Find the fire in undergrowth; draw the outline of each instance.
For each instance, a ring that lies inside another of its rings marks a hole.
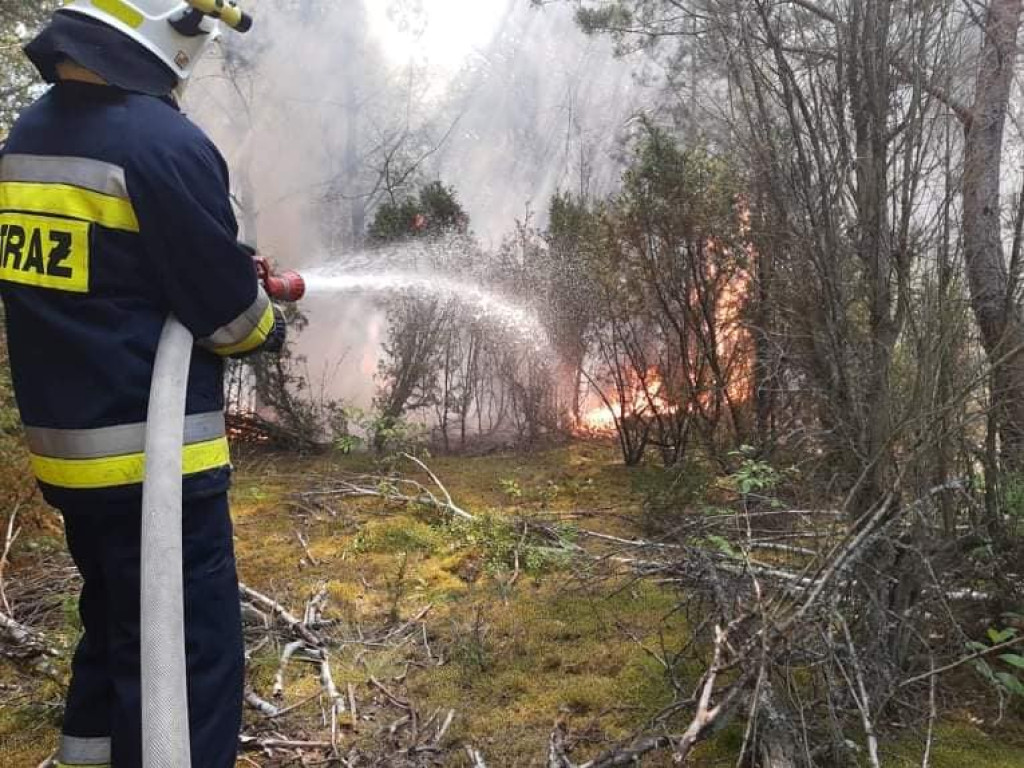
[[[611,377],[615,383],[598,393],[592,392],[586,401],[588,406],[580,415],[576,431],[583,434],[612,433],[625,421],[636,420],[647,422],[677,414],[691,414],[717,420],[717,414],[732,412],[734,419],[737,407],[750,402],[753,396],[754,352],[753,338],[744,316],[752,281],[749,271],[741,267],[719,273],[713,264],[706,264],[702,296],[695,291],[691,301],[697,307],[711,303],[712,312],[694,314],[703,325],[691,335],[687,361],[676,360],[672,371],[666,372],[662,367],[621,371]],[[746,246],[747,258],[751,263],[757,258],[753,246]],[[709,243],[709,250],[714,250],[715,244]]]
[[[664,381],[653,369],[642,376],[633,371],[626,385],[620,388],[622,396],[605,397],[607,401],[596,407],[593,407],[580,415],[579,431],[587,433],[602,433],[613,432],[620,421],[625,418],[653,418],[659,415],[669,415],[678,412],[678,406],[670,403],[664,395]]]

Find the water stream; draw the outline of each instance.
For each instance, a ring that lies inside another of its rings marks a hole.
[[[303,271],[309,297],[340,293],[381,294],[408,293],[452,298],[476,310],[476,319],[486,319],[503,331],[530,345],[539,353],[549,347],[546,332],[534,312],[495,292],[474,284],[439,275],[410,272],[347,272],[335,267]]]

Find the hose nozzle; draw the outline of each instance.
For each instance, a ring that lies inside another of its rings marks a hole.
[[[298,273],[290,270],[280,273],[275,273],[266,259],[261,257],[254,257],[258,276],[268,295],[271,299],[282,302],[293,303],[302,299],[306,292],[306,286],[304,278]]]
[[[286,271],[280,274],[269,276],[265,282],[266,289],[269,296],[276,300],[289,303],[297,302],[304,297],[306,290],[305,282],[301,275],[294,271]]]
[[[197,11],[212,18],[219,20],[229,27],[240,33],[247,33],[253,26],[252,16],[242,11],[235,0],[184,0],[187,4]]]

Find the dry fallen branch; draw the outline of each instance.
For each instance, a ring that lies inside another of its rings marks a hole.
[[[0,628],[15,645],[24,647],[35,648],[40,648],[42,645],[42,639],[40,635],[30,628],[21,624],[0,611]],[[57,655],[56,651],[50,651],[51,655]]]
[[[387,700],[393,705],[406,710],[412,710],[410,702],[395,695],[375,677],[371,675],[369,678],[371,684],[384,694]]]
[[[59,651],[47,645],[43,636],[0,612],[0,638],[5,636],[13,647],[6,648],[0,643],[0,655],[24,665],[29,669],[56,682],[62,687],[66,684],[65,678],[50,660],[61,657]]]
[[[316,700],[322,695],[319,691],[291,705],[279,709],[277,713],[271,716],[270,719],[277,719]]]
[[[565,743],[566,731],[565,723],[559,721],[549,737],[549,743],[547,768],[576,768],[567,755],[567,751]]]
[[[5,589],[4,572],[11,550],[21,531],[20,528],[15,530],[15,523],[20,505],[15,505],[11,512],[7,523],[3,549],[0,553],[0,606],[7,615],[13,617],[14,612],[8,600]]]
[[[302,533],[302,532],[296,529],[295,534],[298,541],[305,554],[308,563],[313,566],[317,566],[320,564],[310,551],[308,542]]]
[[[304,611],[303,624],[310,628],[323,624],[322,615],[327,603],[328,591],[328,586],[326,582],[322,582],[307,603]]]
[[[269,737],[257,737],[240,735],[240,743],[243,749],[330,749],[332,746],[330,742],[320,741],[297,740]]]
[[[708,730],[723,713],[727,711],[729,702],[735,698],[735,692],[740,689],[737,683],[719,704],[712,705],[712,698],[718,676],[723,668],[725,649],[727,642],[727,632],[717,625],[715,628],[714,655],[713,661],[702,682],[696,712],[689,726],[675,744],[673,759],[678,763],[684,762],[692,749],[706,734]]]
[[[351,721],[351,727],[355,730],[358,726],[358,718],[355,694],[355,689],[352,683],[347,683],[347,689],[349,704],[349,710]]]
[[[974,652],[946,665],[915,676],[900,682],[899,687],[906,687],[930,678],[934,678],[979,658],[1012,648],[1024,643],[1024,636],[1019,636],[1005,642]]]
[[[315,647],[320,647],[324,641],[316,635],[299,619],[277,602],[240,582],[239,587],[240,593],[243,599],[256,604],[279,618],[294,632]]]
[[[857,687],[853,697],[861,716],[864,731],[868,744],[868,756],[871,762],[872,768],[880,768],[878,753],[878,741],[872,717],[871,706],[867,688],[864,681],[864,675],[848,625],[844,617],[837,613],[836,620],[842,630],[844,639],[850,658]],[[840,670],[846,678],[845,668],[839,664]],[[854,685],[847,679],[852,690]]]
[[[431,742],[436,746],[440,744],[452,723],[455,715],[455,709],[450,709],[447,714],[445,719],[438,729]]]
[[[241,610],[243,622],[253,624],[265,628],[269,628],[273,622],[268,615],[249,603],[243,601],[241,605]]]
[[[246,689],[244,697],[245,702],[252,708],[268,718],[272,718],[278,716],[280,712],[279,708],[273,704],[260,697],[251,689]]]
[[[722,546],[705,547],[581,533],[589,539],[643,552],[643,556],[589,555],[590,559],[625,564],[641,577],[685,584],[692,595],[708,594],[722,615],[737,616],[729,622],[719,622],[714,631],[713,657],[692,699],[675,703],[673,712],[694,707],[688,726],[680,733],[645,736],[610,750],[592,760],[576,766],[569,757],[564,725],[551,734],[547,764],[552,768],[605,768],[632,765],[648,752],[671,748],[675,762],[684,762],[694,747],[738,711],[747,711],[745,744],[756,743],[761,760],[771,753],[780,766],[794,764],[793,745],[785,743],[788,721],[778,706],[765,672],[780,663],[796,644],[812,643],[810,629],[832,614],[820,610],[858,587],[853,571],[886,531],[893,531],[903,513],[915,506],[895,507],[892,494],[874,508],[824,555],[815,554],[817,571],[791,573],[776,566],[751,560],[748,554],[731,554]],[[877,765],[878,742],[867,696],[868,684],[857,661],[850,682],[868,740],[870,764]],[[745,541],[734,542],[733,549],[743,552],[751,540],[752,528],[748,519]],[[759,577],[781,584],[774,594],[765,594]],[[701,539],[699,527],[680,534],[680,538]],[[646,730],[665,730],[665,721],[651,722]]]
[[[418,481],[408,478],[392,477],[376,475],[355,475],[334,480],[330,488],[314,491],[308,491],[298,495],[305,500],[327,496],[338,496],[344,498],[378,498],[383,500],[405,504],[415,504],[433,507],[465,520],[475,520],[474,516],[455,503],[450,493],[434,472],[421,460],[409,454],[403,454],[405,458],[414,463],[428,475],[436,487],[441,491],[443,498],[439,498],[433,491]]]
[[[470,761],[470,768],[488,768],[481,752],[472,747],[467,745],[465,748],[466,753]]]
[[[303,640],[296,640],[285,645],[282,650],[278,667],[275,674],[272,692],[273,698],[278,699],[283,698],[284,692],[284,680],[286,668],[293,655],[298,651],[306,646]]]
[[[325,649],[320,666],[320,678],[322,687],[328,703],[329,711],[329,720],[332,748],[336,753],[338,741],[338,730],[339,726],[338,719],[340,713],[344,712],[345,708],[344,700],[337,688],[332,675],[328,654]]]
[[[447,507],[453,514],[464,519],[471,520],[475,519],[474,516],[466,512],[456,505],[447,489],[434,473],[424,462],[410,454],[403,454],[403,456],[417,465],[427,474],[444,495]]]
[[[386,642],[395,638],[401,637],[410,629],[417,625],[422,624],[423,620],[426,616],[433,608],[433,604],[428,604],[419,610],[412,618],[395,628],[389,631],[381,638],[381,642]]]

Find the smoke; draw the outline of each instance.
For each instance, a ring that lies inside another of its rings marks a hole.
[[[576,27],[571,11],[565,4],[538,10],[523,2],[514,3],[479,65],[464,73],[454,85],[450,99],[455,112],[461,114],[458,136],[440,151],[436,171],[441,178],[451,180],[461,192],[477,232],[485,241],[495,241],[508,232],[513,222],[532,212],[543,226],[548,200],[559,189],[597,195],[609,192],[618,180],[620,165],[616,158],[619,141],[629,117],[640,107],[641,92],[634,86],[629,65],[614,58],[607,40],[586,38]]]
[[[248,37],[226,34],[219,54],[207,61],[189,91],[186,106],[191,116],[210,133],[229,161],[244,237],[283,267],[311,269],[351,261],[380,202],[400,198],[426,181],[439,180],[455,188],[482,248],[495,249],[519,219],[543,226],[548,199],[559,189],[597,196],[614,190],[621,170],[616,151],[628,118],[641,107],[645,93],[634,84],[629,63],[615,59],[608,41],[588,38],[576,28],[569,3],[536,8],[527,0],[393,0],[384,11],[358,1],[302,0],[294,4],[255,0],[247,4],[258,22]],[[315,295],[302,306],[310,321],[297,350],[308,358],[312,385],[357,406],[369,407],[375,388],[374,377],[386,328],[378,297]],[[449,48],[466,53],[460,65]]]

